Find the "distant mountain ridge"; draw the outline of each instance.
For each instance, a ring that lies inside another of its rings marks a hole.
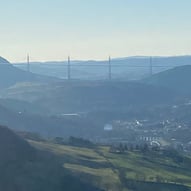
[[[0,64],[9,63],[6,59],[0,56]]]
[[[191,79],[191,65],[184,65],[186,66],[182,66],[171,69],[154,75],[151,77],[144,80],[142,81],[145,82],[151,85],[163,87],[167,87],[166,88],[175,90],[180,93],[189,94],[191,94],[191,83],[190,85]]]
[[[111,68],[112,78],[115,79],[138,80],[150,75],[150,67],[151,63],[150,56],[130,56],[132,57],[111,58]],[[91,80],[100,79],[108,79],[108,60],[76,60],[71,58],[71,77],[74,79],[93,79]],[[67,78],[67,61],[48,61],[46,62],[31,62],[31,71],[38,74],[51,76],[55,76],[61,78]],[[152,58],[153,74],[158,73],[178,66],[189,65],[191,64],[191,56],[189,55],[187,56],[153,56]],[[26,70],[26,63],[15,63],[14,65],[21,69]]]
[[[25,82],[31,82],[37,81],[35,82],[42,81],[46,81],[51,80],[50,78],[35,74],[30,72],[24,71],[16,67],[11,64],[5,59],[1,57],[0,58],[0,88],[6,88],[16,84],[16,83]]]

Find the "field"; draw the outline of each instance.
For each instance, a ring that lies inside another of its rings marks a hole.
[[[118,154],[109,152],[109,147],[103,146],[99,146],[92,148],[85,148],[66,145],[61,145],[48,142],[43,142],[29,141],[32,145],[41,150],[45,150],[54,153],[62,163],[64,168],[68,170],[73,174],[79,177],[84,181],[91,182],[95,185],[105,190],[122,191],[134,190],[137,191],[147,191],[151,190],[162,191],[181,191],[191,190],[191,159],[188,157],[176,155],[174,153],[154,152],[150,152],[144,153],[133,151],[122,154]]]

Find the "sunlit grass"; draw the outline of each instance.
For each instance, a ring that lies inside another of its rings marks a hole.
[[[123,190],[120,180],[120,175],[121,171],[122,171],[126,179],[136,180],[150,182],[158,182],[157,178],[160,178],[162,182],[169,183],[174,183],[186,185],[191,187],[191,167],[185,167],[181,164],[176,163],[171,158],[158,154],[145,154],[138,152],[130,152],[123,154],[115,154],[109,152],[109,147],[103,146],[95,148],[89,148],[77,147],[65,145],[60,145],[47,142],[38,142],[30,141],[30,143],[39,149],[47,150],[52,152],[57,155],[63,157],[63,162],[63,166],[70,171],[75,174],[82,174],[87,177],[93,177],[95,185],[98,185],[103,188],[109,188],[113,187],[115,191]],[[65,156],[70,160],[64,161],[64,160]],[[90,162],[91,165],[86,164]]]

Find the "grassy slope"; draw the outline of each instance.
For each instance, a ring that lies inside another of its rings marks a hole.
[[[70,191],[101,191],[88,183],[84,183],[77,178],[72,176],[66,169],[62,168],[62,163],[59,163],[56,156],[48,152],[39,151],[35,149],[27,142],[6,127],[0,126],[0,191],[40,191],[44,190],[49,191],[61,191],[65,190]]]
[[[120,181],[118,176],[116,172],[113,171],[110,165],[105,158],[92,149],[85,148],[81,148],[70,146],[66,146],[47,143],[37,142],[30,142],[35,146],[44,150],[48,150],[61,157],[61,160],[63,160],[63,166],[73,172],[78,176],[80,175],[81,178],[94,183],[95,185],[105,189],[109,187],[111,188],[115,188],[116,191],[120,189],[117,188],[120,186]]]
[[[58,155],[63,162],[63,166],[68,169],[78,177],[80,174],[81,179],[92,182],[97,186],[106,190],[124,191],[129,190],[141,191],[146,190],[153,189],[161,191],[170,191],[191,190],[190,188],[183,187],[179,185],[185,185],[191,188],[191,174],[190,167],[191,161],[188,157],[183,163],[179,164],[169,157],[166,157],[161,154],[149,154],[147,155],[134,152],[130,152],[127,154],[115,154],[109,153],[108,147],[101,147],[94,149],[82,148],[70,146],[51,144],[53,143],[31,142],[31,144],[43,150],[48,150]],[[160,183],[156,183],[156,178],[161,179]],[[176,182],[178,185],[175,185]]]

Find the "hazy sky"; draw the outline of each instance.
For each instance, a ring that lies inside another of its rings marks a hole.
[[[30,53],[32,60],[65,60],[68,54],[74,59],[105,59],[110,55],[113,57],[119,57],[135,55],[180,55],[191,54],[191,0],[0,0],[0,55],[8,59],[13,62],[20,61],[24,61],[27,53]]]

